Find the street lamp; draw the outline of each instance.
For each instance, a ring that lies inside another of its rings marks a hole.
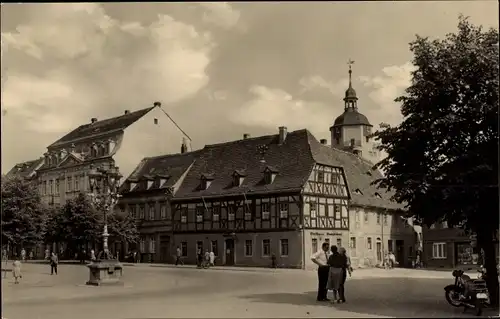
[[[98,262],[92,263],[88,266],[90,270],[90,279],[86,284],[93,285],[101,285],[107,283],[118,283],[122,273],[122,267],[118,260],[113,259],[109,252],[108,241],[109,234],[107,220],[108,212],[112,212],[114,207],[117,203],[120,196],[118,192],[119,182],[122,176],[119,172],[118,167],[113,166],[108,169],[96,168],[92,166],[87,174],[89,178],[90,198],[95,207],[104,207],[104,213],[103,246],[103,251],[98,256]]]

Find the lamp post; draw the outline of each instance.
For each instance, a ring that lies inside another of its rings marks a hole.
[[[87,284],[97,286],[108,283],[119,283],[122,272],[122,267],[118,260],[113,259],[109,251],[108,242],[109,237],[107,220],[108,212],[112,212],[114,207],[117,203],[120,196],[118,192],[119,182],[122,176],[119,172],[118,167],[113,166],[108,169],[96,168],[92,167],[88,173],[90,190],[89,195],[93,204],[97,207],[103,207],[104,211],[103,244],[103,251],[99,253],[97,262],[89,264],[90,274],[90,279]]]

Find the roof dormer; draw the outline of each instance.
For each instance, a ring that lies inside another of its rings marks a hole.
[[[144,175],[142,178],[145,184],[145,189],[148,190],[154,185],[154,180],[156,179],[152,176],[148,175]]]
[[[376,192],[374,194],[376,198],[382,199],[382,195],[381,197],[380,193]]]
[[[266,167],[263,172],[264,174],[264,179],[266,184],[272,184],[274,181],[276,177],[279,172],[279,170],[274,167],[270,166],[266,166]]]
[[[164,187],[165,184],[170,177],[169,175],[159,174],[155,176],[155,177],[157,181],[158,187],[160,188]]]
[[[205,190],[209,188],[211,184],[214,179],[214,174],[204,173],[200,175],[200,188],[203,190]]]
[[[136,187],[138,183],[138,180],[136,179],[129,179],[128,182],[129,186],[129,190],[130,192],[134,190]]]
[[[233,173],[232,178],[233,176],[233,185],[234,187],[238,187],[241,186],[246,176],[247,176],[244,170],[235,170]]]

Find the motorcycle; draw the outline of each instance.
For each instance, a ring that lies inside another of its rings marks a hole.
[[[464,307],[464,313],[469,309],[475,309],[476,315],[480,316],[484,308],[488,306],[489,302],[489,293],[484,278],[483,280],[484,273],[482,272],[478,275],[478,279],[472,279],[461,270],[455,270],[451,273],[455,278],[454,284],[445,287],[445,298],[450,305],[454,307]]]

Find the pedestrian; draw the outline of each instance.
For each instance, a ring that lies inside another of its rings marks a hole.
[[[210,260],[209,266],[210,265],[211,267],[215,266],[215,255],[213,251],[211,251],[209,256]]]
[[[49,249],[46,249],[45,252],[45,258],[43,259],[48,260],[49,260],[50,256],[50,254]]]
[[[208,268],[210,265],[210,254],[207,248],[204,255],[204,263],[203,268]]]
[[[58,264],[58,257],[53,251],[50,259],[51,273],[52,276],[55,273],[57,276],[58,270],[57,272]]]
[[[33,250],[31,250],[29,255],[29,259],[32,260],[34,259],[34,254]]]
[[[94,262],[96,261],[96,258],[94,249],[91,249],[90,256],[91,261]]]
[[[327,290],[332,290],[333,294],[333,302],[338,301],[336,302],[341,303],[340,288],[342,282],[343,270],[347,268],[347,259],[345,255],[341,255],[338,251],[337,246],[333,245],[331,248],[331,254],[328,260],[329,269],[329,273],[327,283]]]
[[[21,267],[21,263],[18,259],[17,256],[12,264],[13,268],[12,272],[15,280],[15,284],[18,284],[19,282],[19,278],[22,278]]]
[[[182,260],[182,252],[179,246],[177,246],[176,251],[176,259],[175,263],[176,267],[179,263],[183,265],[184,265],[183,261]]]
[[[271,256],[271,268],[277,268],[276,255],[273,253]]]
[[[318,267],[317,273],[318,275],[318,284],[317,301],[328,301],[327,294],[327,285],[329,272],[328,259],[330,255],[329,248],[329,243],[324,242],[321,247],[319,251],[314,253],[311,257],[311,259]]]
[[[351,277],[353,269],[352,268],[350,258],[351,257],[347,256],[346,249],[342,247],[338,250],[340,254],[346,257],[346,265],[347,267],[343,269],[342,280],[339,290],[340,298],[341,302],[345,303],[346,302],[345,293],[345,284],[347,276],[348,273],[350,278]]]
[[[389,255],[390,267],[391,269],[394,268],[397,263],[396,258],[393,252],[391,251],[390,250]]]
[[[21,258],[22,262],[25,262],[26,258],[26,250],[23,248],[22,247],[21,254]]]
[[[197,251],[197,268],[201,268],[202,267],[203,257],[202,251],[203,250],[199,249]]]

